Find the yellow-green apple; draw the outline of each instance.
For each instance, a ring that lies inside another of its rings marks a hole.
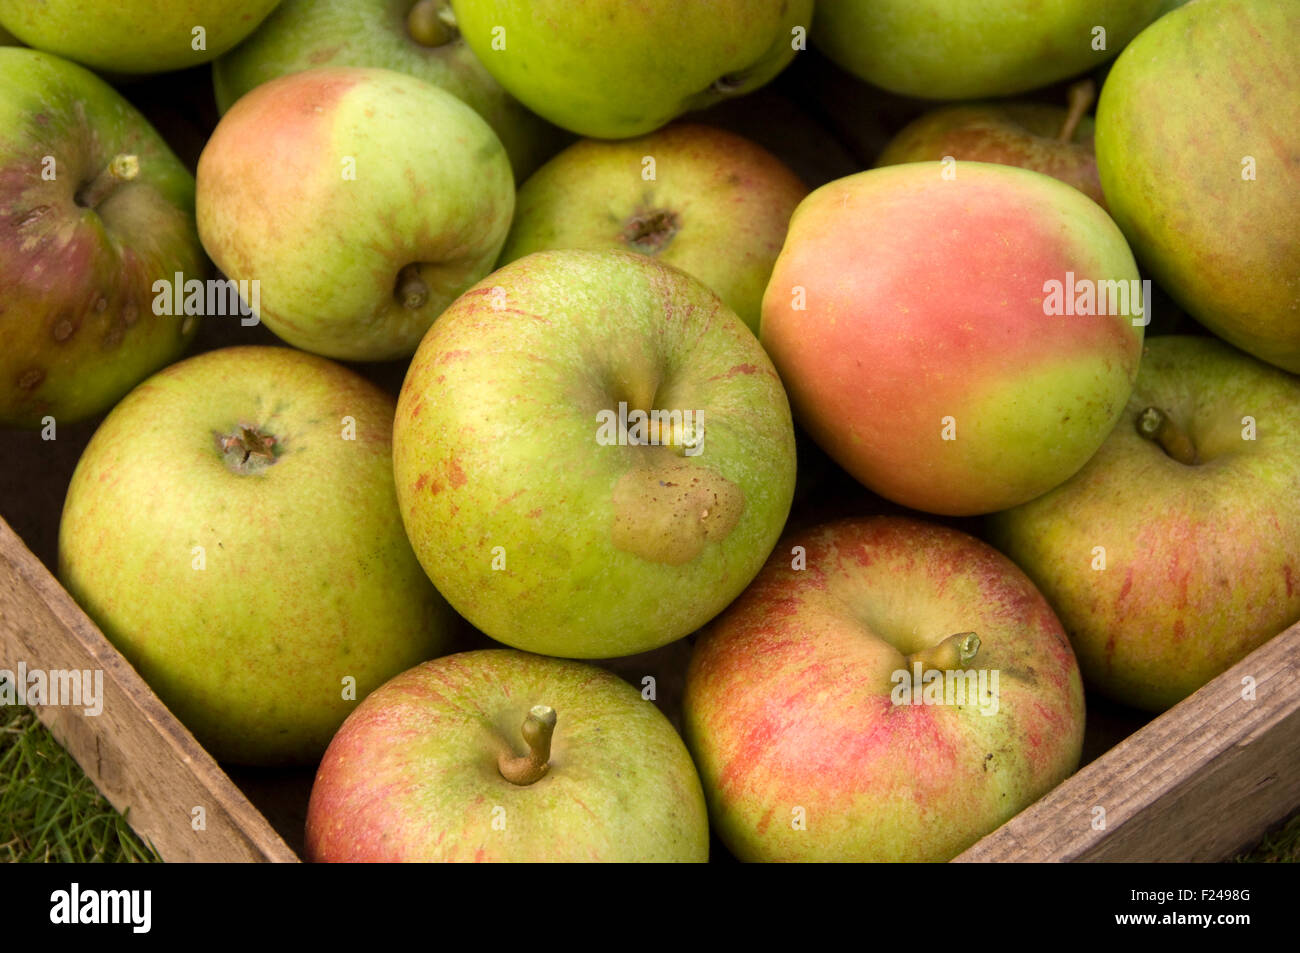
[[[1097,450],[1122,411],[1135,379],[1147,316],[1136,265],[1121,233],[1103,210],[1079,191],[1040,173],[1003,165],[961,162],[908,164],[872,170],[829,183],[811,194],[797,210],[764,298],[761,337],[786,386],[798,420],[831,457],[871,490],[909,507],[952,516],[991,512],[1032,499],[1068,479]]]
[[[901,517],[871,517],[830,522],[786,536],[750,588],[701,634],[690,662],[684,705],[685,735],[703,781],[713,827],[734,855],[746,861],[945,861],[1003,823],[1072,773],[1081,755],[1085,703],[1079,670],[1061,624],[1028,578],[994,548],[955,530]]]
[[[1072,185],[1105,208],[1093,147],[1093,121],[1085,115],[1095,96],[1095,82],[1087,79],[1071,88],[1069,109],[1033,102],[1000,102],[951,106],[931,111],[909,124],[892,139],[877,160],[877,167],[917,161],[938,161],[947,158],[1011,165],[1038,171]]]
[[[966,99],[1009,95],[1034,89],[1089,70],[1109,60],[1156,17],[1163,0],[975,0],[956,4],[950,0],[831,0],[817,4],[812,40],[835,63],[861,78],[893,92],[930,99]]]
[[[276,5],[279,0],[117,0],[107,5],[97,0],[0,0],[0,23],[29,46],[63,56],[98,70],[127,74],[151,73],[183,69],[213,60],[249,35]]]
[[[778,376],[751,331],[700,281],[646,256],[620,251],[559,250],[532,254],[497,271],[456,301],[434,325],[416,352],[401,390],[394,430],[394,460],[400,508],[414,550],[434,583],[457,610],[488,636],[517,648],[575,658],[605,658],[647,651],[689,634],[727,605],[756,574],[780,533],[794,493],[795,447],[789,408]]]
[[[251,37],[216,62],[212,70],[217,103],[223,113],[250,89],[279,76],[311,68],[331,66],[382,67],[407,73],[443,88],[473,107],[492,127],[509,153],[517,178],[525,178],[559,147],[560,133],[513,99],[488,73],[459,34],[448,0],[284,0]]]
[[[757,335],[763,293],[782,245],[791,215],[808,190],[794,173],[772,154],[742,137],[707,125],[673,125],[638,139],[615,142],[587,139],[573,145],[542,167],[520,188],[514,220],[500,261],[504,264],[537,251],[561,248],[622,249],[649,255],[684,270],[711,288]]]
[[[1158,711],[1174,704],[1300,618],[1300,381],[1210,338],[1171,336],[1150,339],[1133,396],[1119,425],[1080,473],[1050,494],[992,518],[993,540],[1033,578],[1057,610],[1073,642],[1087,683],[1125,704]]]
[[[400,674],[368,696],[336,734],[319,767],[309,803],[306,830],[307,858],[326,862],[705,862],[709,846],[706,809],[697,772],[679,736],[653,703],[616,676],[586,664],[503,649],[489,649],[449,655]]]
[[[181,273],[188,279],[206,278],[207,263],[197,237],[194,215],[194,180],[143,116],[107,84],[84,68],[50,54],[5,46],[0,51],[0,336],[0,426],[36,427],[47,416],[66,423],[102,412],[145,377],[180,354],[196,327],[196,319],[153,313],[153,282]]]
[[[1102,89],[1096,124],[1097,163],[1109,207],[1144,266],[1191,316],[1231,343],[1290,372],[1300,372],[1300,93],[1300,5],[1290,0],[1219,0],[1192,3],[1168,13],[1144,32],[1116,62]]]
[[[446,91],[414,77],[386,69],[341,67],[296,72],[256,87],[225,114],[200,157],[197,178],[198,234],[211,257],[230,278],[260,282],[261,320],[280,337],[299,348],[342,360],[386,360],[410,356],[435,318],[456,296],[490,271],[508,232],[514,204],[514,177],[500,140],[470,107]]]
[[[443,650],[454,618],[423,574],[400,527],[391,468],[392,398],[352,372],[318,357],[279,347],[216,350],[178,363],[148,379],[122,401],[98,428],[78,464],[68,490],[59,534],[59,572],[63,584],[177,716],[217,758],[248,764],[314,763],[357,700],[389,678]]]
[[[451,0],[458,27],[478,58],[505,88],[533,111],[560,126],[587,137],[621,139],[652,132],[679,115],[758,88],[776,76],[805,45],[814,0],[714,0],[708,4],[660,0]]]

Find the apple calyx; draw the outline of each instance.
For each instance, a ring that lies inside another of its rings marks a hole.
[[[132,154],[120,154],[115,156],[99,174],[79,191],[76,197],[77,204],[89,209],[95,209],[104,201],[122,184],[137,179],[139,172],[139,157]]]
[[[553,708],[543,705],[532,706],[524,721],[521,732],[529,748],[529,754],[513,758],[503,751],[498,762],[499,771],[504,778],[514,784],[522,786],[531,785],[545,776],[548,771],[552,736],[556,722],[556,714]]]
[[[621,238],[631,249],[645,255],[652,256],[664,250],[671,242],[682,226],[680,218],[674,211],[663,209],[652,209],[637,212],[626,221],[622,231]]]
[[[1065,143],[1073,141],[1076,132],[1080,123],[1095,100],[1096,96],[1096,83],[1090,78],[1073,84],[1068,90],[1068,110],[1066,118],[1058,135],[1058,141]]]
[[[1153,406],[1146,408],[1139,413],[1136,420],[1137,431],[1142,437],[1159,445],[1169,457],[1187,466],[1199,464],[1199,457],[1195,446],[1185,431],[1174,422],[1170,416],[1158,408]]]
[[[420,275],[420,263],[412,263],[403,267],[398,274],[395,290],[395,296],[402,306],[412,311],[419,310],[427,303],[429,296],[429,288]]]
[[[261,472],[276,462],[275,444],[277,438],[247,425],[240,425],[233,433],[217,435],[218,448],[228,469],[238,474],[251,474]]]
[[[419,45],[430,48],[434,48],[448,44],[459,37],[459,33],[452,8],[442,0],[420,0],[412,8],[407,18],[407,30],[412,39]]]
[[[938,643],[909,654],[906,658],[908,670],[920,664],[922,672],[933,669],[947,671],[962,669],[976,657],[981,644],[980,640],[975,632],[961,632],[949,636]]]

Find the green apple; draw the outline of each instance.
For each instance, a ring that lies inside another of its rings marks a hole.
[[[37,427],[47,415],[62,423],[100,414],[143,378],[179,356],[197,326],[197,319],[153,313],[153,282],[182,273],[189,279],[206,278],[207,264],[195,232],[194,180],[142,115],[108,85],[84,68],[49,54],[13,47],[0,47],[0,356],[0,427]]]
[[[871,83],[897,93],[929,99],[966,99],[1011,95],[1041,87],[1087,71],[1109,60],[1155,18],[1163,0],[965,0],[829,0],[817,4],[812,38],[819,49],[840,66]]]
[[[776,76],[804,46],[812,17],[813,0],[712,0],[708,3],[684,3],[676,0],[451,0],[459,29],[480,60],[507,90],[538,114],[564,128],[588,137],[618,139],[650,133],[679,115],[758,88]]]
[[[65,587],[200,742],[219,759],[248,764],[314,763],[357,700],[399,672],[444,650],[454,618],[425,578],[400,527],[391,469],[392,399],[360,376],[328,361],[282,347],[219,349],[171,366],[140,385],[99,426],[79,462],[68,490],[59,534],[59,574]]]
[[[733,133],[702,125],[674,125],[637,139],[615,142],[586,139],[564,150],[530,178],[519,190],[515,218],[500,262],[506,263],[537,251],[560,248],[621,249],[649,255],[683,270],[707,284],[757,335],[763,293],[784,240],[791,215],[808,190],[794,173],[768,151]]]
[[[1110,210],[1144,265],[1188,313],[1216,334],[1253,355],[1292,372],[1300,372],[1300,94],[1300,5],[1290,0],[1219,0],[1191,3],[1164,16],[1140,36],[1116,62],[1104,86],[1097,113],[1096,144],[1099,172]]]
[[[839,520],[794,533],[784,540],[750,588],[701,634],[690,662],[684,702],[686,737],[701,774],[715,830],[738,858],[750,861],[946,861],[1029,805],[1073,772],[1079,761],[1084,729],[1084,695],[1078,667],[1059,620],[1025,575],[988,545],[957,531],[901,517]]]
[[[1125,704],[1158,711],[1175,704],[1300,617],[1300,381],[1211,339],[1174,336],[1150,339],[1134,393],[1118,426],[1084,469],[1067,483],[1043,497],[992,518],[993,541],[1032,577],[1059,613],[1075,647],[1087,683]]]
[[[793,427],[781,382],[754,335],[708,288],[684,273],[638,253],[564,250],[536,253],[504,267],[466,293],[442,315],[421,344],[403,383],[394,430],[394,463],[403,521],[423,567],[453,606],[484,633],[515,648],[577,658],[603,658],[644,652],[687,635],[722,609],[750,582],[778,537],[792,500],[795,463]]]
[[[297,347],[329,357],[351,360],[387,360],[410,356],[433,321],[460,293],[491,270],[508,232],[514,205],[513,174],[499,138],[468,105],[442,89],[411,76],[384,69],[338,67],[297,72],[263,84],[238,101],[222,119],[200,157],[197,178],[197,226],[205,248],[226,276],[260,283],[261,319],[274,333]]]
[[[698,775],[683,742],[656,706],[620,678],[586,664],[492,648],[447,656],[402,673],[369,695],[339,730],[320,764],[310,798],[306,828],[307,858],[327,862],[705,862],[709,849],[706,809]]]
[[[1103,210],[1077,190],[1041,173],[1003,165],[958,161],[954,164],[918,162],[872,170],[826,184],[800,204],[764,297],[761,339],[785,383],[798,421],[830,456],[872,491],[908,507],[946,515],[987,513],[1022,503],[1056,486],[1083,467],[1114,426],[1134,385],[1149,310],[1135,262],[1119,230]]]
[[[407,73],[443,88],[471,106],[488,122],[505,146],[519,180],[527,176],[559,147],[559,133],[508,95],[480,63],[458,32],[448,0],[283,0],[252,37],[214,63],[213,76],[218,106],[223,113],[249,90],[278,76],[311,68],[330,66],[384,67]]]
[[[1071,88],[1069,109],[1033,102],[996,102],[945,107],[925,114],[900,131],[876,160],[877,167],[919,161],[937,161],[946,158],[1019,166],[1051,176],[1075,187],[1105,208],[1105,201],[1097,171],[1093,145],[1093,121],[1085,115],[1095,96],[1096,85],[1092,80],[1085,80]]]
[[[277,4],[278,0],[114,0],[109,4],[95,0],[0,0],[0,23],[28,45],[66,57],[95,69],[125,74],[151,73],[183,69],[204,63],[221,55],[249,35]]]

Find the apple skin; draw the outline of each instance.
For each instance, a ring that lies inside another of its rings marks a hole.
[[[949,0],[833,0],[817,4],[812,37],[817,48],[843,69],[888,91],[928,99],[970,99],[1011,95],[1035,89],[1090,70],[1109,59],[1154,19],[1163,0],[983,0],[958,4]],[[1106,29],[1106,50],[1092,49],[1094,27]]]
[[[1257,357],[1291,372],[1300,372],[1300,110],[1300,5],[1288,0],[1219,0],[1213,3],[1193,3],[1167,14],[1137,39],[1116,61],[1102,90],[1097,112],[1096,145],[1099,171],[1109,208],[1145,267],[1191,316],[1222,338]],[[1243,180],[1243,158],[1255,157],[1257,179]],[[1236,67],[1247,61],[1258,66],[1244,72]]]
[[[908,518],[874,517],[834,521],[787,536],[748,590],[701,634],[690,662],[684,706],[686,740],[700,771],[715,831],[741,861],[947,861],[1071,775],[1081,757],[1085,699],[1077,665],[1060,624],[1031,582],[1009,560],[971,536]],[[979,705],[895,705],[891,673],[909,668],[905,655],[967,630],[977,632],[981,647],[965,668],[998,670],[996,711],[986,715]],[[791,568],[794,546],[805,547],[806,569]],[[806,830],[794,830],[792,810],[806,811]]]
[[[440,87],[467,103],[489,123],[509,154],[517,178],[523,180],[560,147],[560,133],[518,103],[494,80],[454,29],[448,29],[436,45],[418,42],[407,27],[412,0],[283,0],[251,37],[213,64],[213,77],[218,107],[224,114],[242,94],[278,76],[311,68],[334,66],[381,67],[407,73]],[[450,17],[450,4],[444,0],[433,5],[442,16]]]
[[[408,75],[384,69],[330,68],[294,73],[263,84],[238,101],[222,119],[200,157],[197,179],[197,219],[202,244],[226,276],[261,281],[261,319],[275,334],[294,346],[329,357],[366,362],[410,356],[428,327],[457,295],[491,270],[508,232],[514,204],[513,174],[500,140],[472,109],[446,91]],[[411,307],[402,297],[403,275],[417,268],[423,292]],[[349,160],[355,160],[355,179],[345,179]],[[411,129],[437,130],[427,135],[411,135]]]
[[[990,518],[992,540],[1033,578],[1056,609],[1072,639],[1087,683],[1115,700],[1152,711],[1167,709],[1300,618],[1300,381],[1212,339],[1174,336],[1150,338],[1135,390],[1123,418],[1095,456],[1073,479],[1038,500]],[[1186,430],[1201,454],[1201,464],[1186,466],[1138,434],[1133,421],[1149,406],[1157,406]],[[1243,440],[1243,416],[1256,419],[1257,440]],[[1093,569],[1097,546],[1105,547],[1105,570]]]
[[[761,339],[783,379],[798,421],[828,454],[868,488],[907,507],[948,515],[987,513],[1024,502],[1056,486],[1078,470],[1099,447],[1124,407],[1137,372],[1144,330],[1125,315],[1045,315],[1045,281],[1064,281],[1068,271],[1093,280],[1137,280],[1138,271],[1123,237],[1104,211],[1078,191],[1039,173],[1001,165],[959,161],[955,180],[944,180],[940,163],[915,163],[872,170],[829,183],[811,194],[796,212],[764,299]],[[945,417],[955,420],[956,439],[943,439]]]
[[[660,0],[629,3],[624,0],[451,0],[461,32],[482,63],[506,89],[537,114],[566,129],[591,138],[622,139],[649,133],[684,113],[755,90],[775,77],[795,56],[796,27],[809,28],[812,18],[813,0],[713,0],[707,4]],[[493,49],[494,37],[504,37],[505,49]]]
[[[433,326],[414,357],[401,391],[394,431],[394,463],[403,521],[421,564],[451,605],[488,636],[519,649],[575,658],[605,658],[647,651],[687,635],[725,607],[751,581],[779,536],[794,494],[795,446],[789,408],[777,374],[754,336],[705,286],[684,273],[640,254],[562,250],[531,255],[501,269],[462,296]],[[598,413],[615,410],[622,400],[630,409],[701,412],[705,438],[694,456],[668,445],[609,445],[598,442]]]
[[[783,243],[791,214],[809,191],[796,175],[768,151],[735,134],[707,126],[681,124],[629,141],[581,140],[551,160],[520,188],[514,221],[500,260],[504,264],[538,251],[560,248],[621,249],[651,255],[703,281],[757,334],[763,293]],[[642,175],[645,155],[655,159],[655,178],[647,182]]]
[[[319,766],[308,809],[306,844],[308,860],[332,862],[705,862],[709,851],[707,815],[698,775],[681,739],[658,709],[627,682],[590,665],[503,649],[488,649],[446,656],[403,673],[369,695],[343,725]],[[497,758],[527,752],[519,730],[532,705],[547,704],[557,712],[549,769],[539,781],[523,786],[504,779]]]
[[[102,80],[81,67],[49,54],[16,47],[0,48],[0,289],[0,340],[0,427],[39,427],[47,414],[62,424],[102,413],[143,378],[180,355],[197,328],[197,320],[153,314],[153,281],[181,272],[188,278],[205,278],[209,269],[194,226],[194,180],[141,114]],[[95,208],[84,207],[77,198],[120,154],[138,157],[138,176],[106,192]]]
[[[937,161],[952,155],[955,159],[1009,165],[1033,170],[1067,183],[1105,207],[1093,146],[1093,120],[1082,118],[1072,140],[1062,143],[1057,137],[1068,117],[1067,109],[1033,102],[1008,102],[952,106],[926,113],[899,132],[877,159],[877,167],[920,161]]]
[[[97,70],[126,74],[154,73],[188,68],[213,60],[248,36],[277,4],[278,0],[115,0],[110,6],[96,0],[0,0],[0,22],[27,45],[65,57]],[[203,26],[205,49],[195,51],[193,29]]]
[[[392,399],[359,376],[331,362],[283,347],[219,349],[173,365],[143,383],[117,406],[92,437],[71,480],[60,526],[59,575],[65,587],[204,747],[219,759],[246,764],[314,764],[355,702],[343,698],[344,678],[354,677],[356,699],[408,667],[444,651],[455,619],[424,576],[401,529],[391,474]],[[218,437],[246,424],[275,436],[277,458],[260,472],[234,470],[218,448]],[[355,439],[344,439],[345,417],[355,421]],[[203,569],[196,569],[197,546],[203,547]]]

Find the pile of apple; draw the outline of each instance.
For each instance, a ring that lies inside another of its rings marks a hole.
[[[983,0],[715,0],[120,0],[100,18],[74,0],[0,0],[0,24],[17,38],[0,48],[0,427],[48,428],[104,414],[69,486],[59,535],[61,581],[181,720],[218,759],[252,765],[319,764],[307,822],[307,854],[318,860],[707,860],[711,829],[737,858],[757,860],[947,860],[1075,771],[1084,734],[1084,688],[1154,713],[1173,705],[1300,617],[1300,93],[1300,4],[1292,0]],[[821,56],[890,93],[939,101],[1012,97],[1082,75],[1061,107],[1007,99],[935,108],[898,134],[870,169],[809,190],[777,157],[736,134],[676,117],[764,86],[797,56]],[[221,117],[192,175],[109,81],[211,61]],[[291,346],[237,346],[177,361],[205,317],[237,290],[241,309]],[[678,730],[657,705],[657,679],[591,665],[688,641]],[[1145,338],[1154,302],[1148,277],[1200,324],[1195,334]],[[398,399],[338,362],[406,361]],[[827,496],[826,465],[795,475],[822,452],[856,481],[851,499]]]

